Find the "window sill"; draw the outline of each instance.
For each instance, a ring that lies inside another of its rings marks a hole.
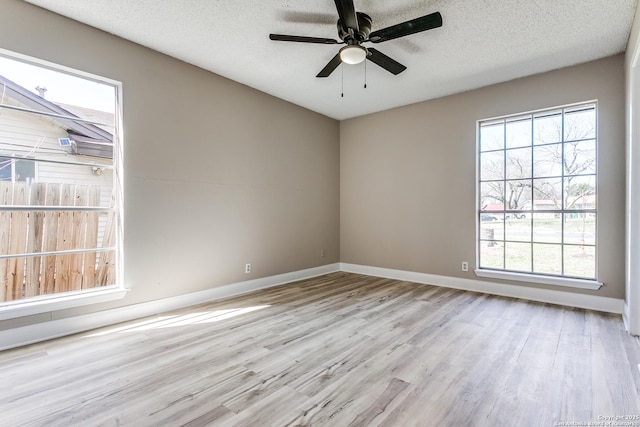
[[[481,269],[475,269],[474,271],[476,275],[480,277],[507,280],[519,281],[540,284],[594,290],[600,289],[604,283],[594,280],[554,277],[540,275],[519,273]]]
[[[72,292],[59,295],[50,295],[32,298],[26,301],[16,301],[0,303],[0,321],[15,318],[44,313],[76,307],[110,301],[124,298],[129,289],[112,286],[107,288],[97,290]]]

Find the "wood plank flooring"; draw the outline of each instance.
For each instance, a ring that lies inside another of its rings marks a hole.
[[[346,273],[336,273],[221,301],[0,353],[0,426],[488,426],[555,426],[562,422],[584,423],[603,421],[601,417],[640,416],[640,353],[637,339],[626,334],[620,316]]]

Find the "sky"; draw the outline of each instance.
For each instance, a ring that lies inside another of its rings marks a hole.
[[[114,113],[115,109],[115,86],[106,84],[37,66],[20,61],[10,59],[0,54],[0,75],[37,94],[35,88],[39,86],[47,89],[45,97],[49,101],[79,106],[96,110]],[[0,96],[2,92],[0,88]]]

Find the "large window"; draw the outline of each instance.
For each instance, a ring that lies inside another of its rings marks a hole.
[[[478,125],[479,148],[478,191],[478,269],[556,277],[595,280],[597,276],[596,266],[597,176],[597,103],[590,102],[530,113],[480,121]]]
[[[99,77],[0,51],[0,314],[34,301],[41,307],[53,298],[59,302],[66,296],[80,302],[85,295],[122,290],[120,277],[121,211],[120,156],[118,107],[119,83]]]

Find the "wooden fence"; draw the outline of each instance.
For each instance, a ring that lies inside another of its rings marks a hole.
[[[0,182],[0,255],[6,255],[86,249],[114,246],[115,224],[113,213],[90,211],[38,210],[38,206],[99,206],[101,187],[92,185],[56,184],[47,183]],[[86,289],[115,284],[115,251],[92,251],[81,253],[34,256],[22,256],[0,259],[0,302],[9,301],[56,293]],[[33,210],[9,211],[2,206],[33,206]],[[99,231],[103,231],[102,239]]]

